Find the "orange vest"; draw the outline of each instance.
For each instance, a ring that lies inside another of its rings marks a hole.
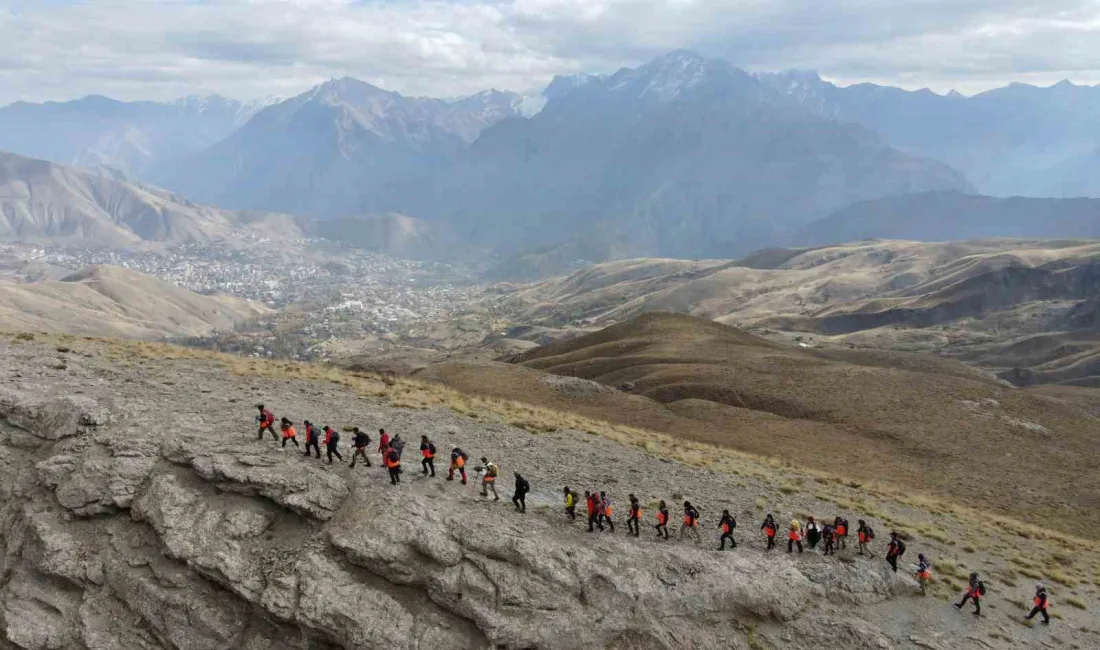
[[[1042,597],[1036,596],[1034,599],[1034,603],[1035,607],[1039,607],[1040,609],[1045,610],[1050,606],[1050,602],[1048,598],[1044,604]]]
[[[925,580],[931,580],[931,572],[929,569],[925,569],[925,570],[918,572],[918,577]]]
[[[604,513],[606,517],[611,517],[612,515],[612,508],[610,505],[606,505],[608,506],[605,506],[605,513]]]
[[[865,532],[858,532],[859,541],[862,543],[867,543],[869,542],[869,538],[867,536]]]
[[[801,535],[799,531],[793,528],[790,528],[788,538],[792,541],[801,541]]]
[[[460,455],[453,459],[453,463],[454,467],[458,469],[462,469],[465,463],[465,459]]]
[[[295,427],[291,426],[283,431],[284,438],[296,438],[296,432]]]
[[[981,596],[980,592],[977,586],[968,586],[967,594],[974,599],[979,599]]]
[[[777,530],[773,525],[768,525],[764,528],[766,536],[771,537],[775,537]]]
[[[723,523],[721,527],[722,532],[728,535],[731,531],[730,525],[727,523]]]
[[[392,455],[387,454],[385,461],[385,467],[392,469],[400,466],[400,461],[396,454]]]
[[[659,511],[657,514],[658,525],[663,526],[667,525],[668,517],[668,513],[664,511]]]
[[[847,536],[847,530],[846,526],[841,525],[836,527],[836,534],[839,536]]]
[[[434,456],[429,447],[425,447],[421,450],[424,458],[432,459]]]
[[[683,520],[684,525],[694,527],[696,524],[695,518],[690,514],[685,514]]]

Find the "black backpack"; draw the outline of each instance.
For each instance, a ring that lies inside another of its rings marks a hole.
[[[977,588],[978,593],[983,596],[986,594],[986,589],[984,585],[984,582],[980,581],[978,581]]]
[[[900,539],[896,539],[897,551],[896,556],[900,558],[904,554],[906,549],[906,545]]]
[[[866,525],[865,530],[865,531],[867,538],[872,540],[875,538],[875,534],[872,527]]]
[[[428,446],[428,451],[433,455],[437,454],[436,453],[436,448],[434,444],[434,443],[429,441]]]
[[[339,442],[340,440],[340,435],[338,431],[332,428],[331,442],[335,444]]]

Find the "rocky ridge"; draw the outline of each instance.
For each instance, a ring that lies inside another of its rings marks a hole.
[[[644,505],[681,485],[704,507],[704,524],[715,525],[715,507],[734,507],[750,531],[755,517],[738,508],[754,488],[715,471],[691,467],[574,430],[536,435],[503,423],[477,422],[447,410],[408,410],[355,395],[334,384],[302,379],[273,380],[233,376],[214,360],[126,358],[93,341],[62,347],[5,337],[0,342],[0,494],[0,611],[1,647],[49,649],[561,648],[758,648],[784,645],[792,640],[854,648],[949,647],[937,636],[978,634],[936,600],[914,598],[911,580],[888,573],[884,563],[762,553],[753,547],[720,554],[706,547],[613,536],[586,536],[557,514],[561,484],[579,481],[641,496]],[[252,403],[262,401],[294,419],[327,417],[333,425],[381,423],[411,439],[425,432],[444,450],[455,444],[499,461],[507,483],[512,468],[521,468],[534,487],[527,516],[512,514],[510,506],[479,500],[474,486],[421,478],[408,457],[404,484],[391,489],[379,469],[326,464],[254,439]],[[1065,626],[1065,634],[1088,645],[1098,637]],[[69,359],[64,370],[47,365],[58,354]],[[1038,637],[1015,647],[1043,647]]]

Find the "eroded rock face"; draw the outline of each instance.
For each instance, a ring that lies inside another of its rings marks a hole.
[[[680,544],[660,545],[619,536],[592,538],[556,518],[534,512],[515,517],[502,505],[481,502],[440,479],[389,488],[379,474],[357,474],[254,441],[254,434],[227,435],[219,429],[155,421],[155,410],[109,405],[82,395],[43,396],[6,389],[0,392],[0,486],[3,490],[0,577],[0,629],[13,647],[37,650],[239,650],[355,648],[430,649],[748,648],[749,630],[796,630],[803,642],[828,641],[819,630],[841,630],[848,648],[878,648],[891,639],[865,622],[824,605],[874,603],[896,596],[907,584],[878,565],[792,561],[755,553],[720,553]]]

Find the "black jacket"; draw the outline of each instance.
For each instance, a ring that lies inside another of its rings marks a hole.
[[[355,447],[363,447],[367,446],[370,442],[370,438],[368,434],[364,432],[360,431],[355,435],[354,442]]]
[[[527,480],[521,476],[517,476],[515,484],[515,492],[518,494],[525,494],[529,492],[530,488],[529,484]]]

